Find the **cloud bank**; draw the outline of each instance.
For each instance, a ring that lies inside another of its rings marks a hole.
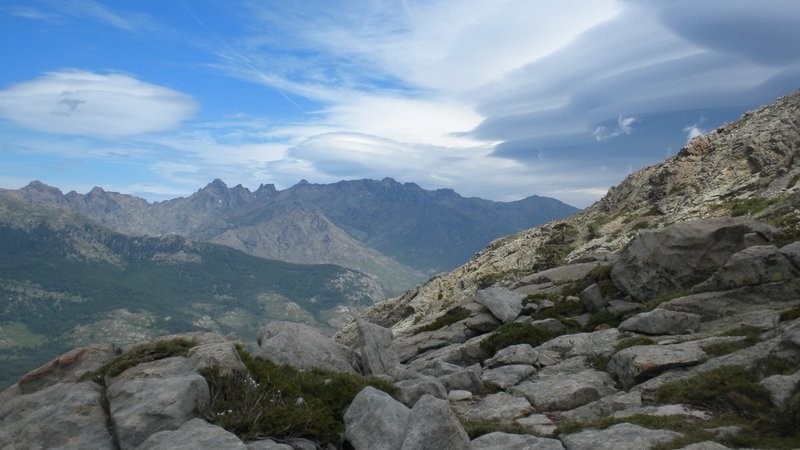
[[[85,136],[112,137],[127,136],[174,129],[182,122],[192,117],[200,107],[190,96],[168,88],[144,82],[125,74],[104,74],[74,70],[65,70],[45,74],[37,79],[17,84],[0,91],[0,116],[24,127],[43,132]]]

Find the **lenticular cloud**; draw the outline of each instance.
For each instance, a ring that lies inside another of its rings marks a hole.
[[[71,70],[47,73],[36,79],[14,85],[0,92],[0,116],[22,126],[42,132],[102,137],[127,136],[172,129],[196,113],[199,107],[189,95],[161,86],[145,82],[124,74],[100,74],[91,72]]]

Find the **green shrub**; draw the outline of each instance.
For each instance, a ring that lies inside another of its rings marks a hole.
[[[787,189],[792,189],[796,184],[797,186],[798,181],[800,181],[800,174],[798,174],[793,177],[787,185]]]
[[[794,307],[794,308],[784,311],[780,313],[779,318],[781,322],[794,320],[800,318],[800,307]]]
[[[138,345],[125,352],[103,365],[100,369],[84,374],[80,380],[91,380],[103,384],[106,376],[115,377],[126,370],[139,364],[176,356],[186,356],[191,348],[197,345],[197,341],[181,338],[161,340]]]
[[[762,332],[760,328],[754,326],[748,325],[741,325],[727,330],[720,335],[725,336],[743,336],[747,339],[745,340],[752,345],[760,341],[760,337]]]
[[[755,214],[778,202],[780,198],[767,199],[759,197],[754,198],[729,200],[724,206],[728,208],[731,216],[741,216]]]
[[[488,338],[481,342],[481,347],[493,354],[502,349],[512,345],[520,344],[524,343],[536,347],[558,335],[537,328],[527,324],[512,322],[501,326]]]
[[[666,292],[662,293],[652,298],[645,303],[644,311],[648,311],[652,310],[656,308],[661,304],[671,300],[689,295],[689,291],[684,289],[673,290],[675,291]]]
[[[619,320],[617,316],[609,312],[605,311],[600,311],[591,315],[588,320],[587,324],[585,328],[588,331],[592,331],[598,326],[602,324],[606,324],[610,327],[615,327],[619,324]]]
[[[627,348],[640,345],[654,345],[658,343],[651,338],[644,336],[634,336],[632,337],[623,339],[616,343],[614,347],[615,351],[620,351]]]
[[[719,413],[732,413],[745,418],[754,419],[763,411],[771,408],[769,391],[757,384],[757,378],[752,372],[741,366],[724,366],[700,374],[688,379],[675,381],[662,385],[658,391],[658,401],[662,403],[683,403],[714,412]]]
[[[236,347],[247,369],[247,373],[222,374],[217,367],[201,370],[209,385],[211,401],[200,413],[206,420],[220,426],[246,440],[269,436],[279,438],[303,437],[324,444],[341,445],[341,435],[344,431],[343,414],[357,393],[368,384],[392,394],[396,394],[397,388],[385,381],[377,379],[365,379],[357,375],[314,369],[303,372],[287,365],[280,365],[267,361],[256,360],[240,347]]]
[[[418,334],[422,332],[438,330],[446,326],[463,320],[470,316],[470,311],[463,307],[458,306],[447,311],[429,324],[418,328],[414,332],[414,334]]]
[[[531,314],[531,317],[537,320],[552,318],[560,319],[578,315],[584,313],[584,308],[582,303],[578,301],[573,301],[559,300],[554,302],[554,306],[552,307],[543,309]]]

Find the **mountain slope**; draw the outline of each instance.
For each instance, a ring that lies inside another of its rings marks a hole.
[[[151,204],[141,199],[96,188],[84,195],[73,192],[63,195],[56,189],[35,181],[20,190],[8,192],[21,199],[38,204],[67,208],[87,215],[121,233],[155,235],[178,234],[191,239],[224,243],[254,255],[305,263],[335,263],[377,276],[392,295],[423,281],[424,275],[453,268],[496,237],[521,230],[542,222],[573,213],[578,210],[553,199],[534,197],[508,203],[461,197],[451,190],[427,191],[412,183],[402,184],[388,178],[381,181],[367,180],[345,181],[328,185],[320,185],[304,182],[280,192],[271,185],[263,185],[253,193],[240,185],[229,189],[221,180],[216,180],[189,197]],[[286,242],[282,233],[288,233],[291,246]]]
[[[657,228],[686,219],[730,215],[750,215],[777,225],[787,236],[799,233],[800,209],[800,91],[796,91],[754,111],[746,113],[738,120],[693,140],[676,154],[659,164],[643,168],[628,177],[618,186],[611,188],[603,199],[575,215],[496,240],[459,268],[431,279],[417,290],[402,297],[378,304],[363,312],[364,317],[382,323],[394,323],[396,330],[408,329],[416,321],[426,319],[469,297],[479,288],[497,283],[510,286],[528,274],[570,261],[590,260],[620,249],[634,237],[640,228]]]
[[[36,206],[0,195],[0,357],[3,361],[0,378],[8,380],[72,346],[100,341],[129,342],[164,333],[194,330],[216,330],[241,336],[254,335],[258,326],[271,319],[288,319],[310,323],[329,330],[340,324],[342,315],[365,307],[384,295],[373,279],[357,272],[332,265],[301,265],[258,258],[224,246],[189,241],[181,237],[131,237],[114,232],[74,213],[63,210]]]

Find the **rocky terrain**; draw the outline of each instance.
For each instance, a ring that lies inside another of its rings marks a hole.
[[[220,180],[215,180],[191,196],[151,204],[138,197],[106,191],[98,187],[85,194],[66,193],[37,181],[19,190],[4,191],[6,195],[34,204],[68,209],[87,216],[116,231],[130,235],[162,236],[176,234],[193,240],[220,243],[256,256],[303,264],[336,264],[376,277],[390,297],[424,281],[426,275],[454,268],[495,238],[574,213],[577,209],[553,199],[534,196],[519,201],[506,203],[462,197],[450,189],[427,191],[412,183],[399,183],[390,178],[379,180],[354,180],[325,185],[302,182],[281,192],[272,185],[263,185],[253,193],[240,185],[230,188]]]
[[[251,355],[229,338],[215,333],[193,333],[165,337],[127,350],[101,344],[76,349],[29,373],[0,395],[0,448],[86,448],[165,449],[172,448],[291,449],[338,448],[346,444],[358,449],[649,449],[797,448],[800,441],[800,241],[784,244],[776,227],[749,218],[720,217],[680,222],[660,229],[643,231],[618,253],[528,274],[513,290],[499,286],[486,287],[432,321],[420,321],[408,332],[395,335],[388,329],[359,318],[354,348],[339,344],[305,324],[273,321],[259,331],[258,350]],[[299,387],[281,380],[300,378]]]

